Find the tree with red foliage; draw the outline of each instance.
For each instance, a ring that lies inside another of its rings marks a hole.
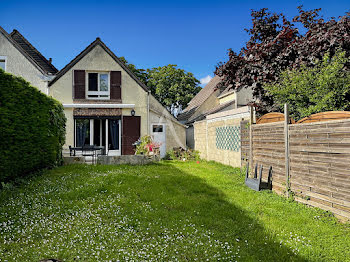
[[[251,13],[253,25],[251,29],[246,29],[251,37],[239,54],[235,53],[231,48],[228,52],[229,60],[224,63],[219,63],[216,69],[215,73],[223,78],[222,86],[227,86],[231,85],[235,88],[246,87],[252,87],[254,96],[256,100],[257,111],[261,114],[276,110],[272,97],[268,95],[266,90],[263,89],[263,84],[277,81],[280,73],[286,69],[298,68],[301,65],[312,66],[328,52],[332,58],[338,48],[345,51],[348,58],[350,55],[350,12],[337,20],[333,17],[328,21],[324,21],[319,15],[319,9],[304,11],[302,6],[298,7],[299,15],[293,18],[292,22],[288,21],[283,14],[271,13],[265,8]],[[294,22],[303,24],[301,25],[308,30],[305,35],[301,35],[297,27],[293,24]]]

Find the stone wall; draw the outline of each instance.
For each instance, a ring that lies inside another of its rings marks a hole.
[[[240,134],[240,122],[245,119],[249,119],[250,115],[249,107],[242,107],[244,108],[235,109],[207,116],[205,120],[199,122],[195,122],[194,126],[195,150],[199,150],[201,158],[218,162],[235,167],[241,167]]]
[[[64,155],[63,160],[64,165],[75,164],[84,164],[86,163],[85,158],[84,156],[65,156]]]
[[[119,156],[99,156],[97,162],[98,164],[111,165],[129,164],[132,165],[142,165],[151,163],[157,161],[159,161],[159,157],[157,156],[134,155],[133,155],[123,155]]]
[[[98,156],[97,162],[98,164],[109,165],[119,165],[123,164],[138,165],[142,165],[147,164],[158,161],[160,160],[159,156],[155,156],[135,155],[122,155],[120,156]],[[91,165],[91,157],[89,162],[85,160],[87,159],[83,156],[65,156],[64,155],[63,160],[64,165],[77,164],[83,164],[90,163]]]
[[[200,153],[200,157],[203,159],[207,159],[207,135],[206,120],[202,120],[204,121],[195,122],[194,125],[194,141],[195,139],[194,146],[195,150],[199,151]]]

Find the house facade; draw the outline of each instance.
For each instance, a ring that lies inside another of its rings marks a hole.
[[[10,43],[0,48],[0,56],[7,56],[5,71],[21,76],[34,86],[38,86],[41,91],[56,99],[62,103],[67,120],[66,127],[66,143],[64,147],[64,153],[69,154],[69,146],[76,147],[90,145],[105,146],[108,155],[127,155],[134,154],[134,148],[132,144],[144,135],[151,135],[160,146],[161,157],[165,156],[166,151],[176,147],[185,147],[185,132],[186,126],[177,121],[151,94],[147,87],[137,78],[99,38],[94,41],[61,70],[51,74],[49,80],[43,83],[39,82],[43,77],[36,71],[25,70],[20,67],[20,63],[32,63],[29,56],[22,56],[25,61],[13,59],[12,53],[15,48],[19,49],[17,42],[7,39],[9,35],[1,37],[0,41],[4,42],[3,38]]]
[[[24,78],[34,86],[44,93],[48,94],[48,82],[53,79],[58,70],[52,65],[51,60],[47,60],[35,47],[31,45],[27,39],[25,38],[16,30],[9,34],[0,26],[0,67],[5,71]]]
[[[218,76],[214,76],[208,84],[193,98],[185,109],[178,117],[179,121],[187,126],[186,133],[186,145],[191,148],[195,148],[194,125],[195,122],[201,121],[214,114],[231,110],[240,108],[246,106],[249,102],[253,100],[252,89],[250,88],[243,88],[235,89],[230,86],[225,88],[219,87],[222,79]]]

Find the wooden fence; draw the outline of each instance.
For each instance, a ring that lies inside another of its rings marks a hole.
[[[350,220],[350,119],[328,121],[286,125],[285,122],[279,122],[259,124],[253,124],[250,128],[246,128],[246,123],[242,123],[241,128],[242,160],[248,161],[250,154],[249,148],[252,148],[252,159],[253,167],[256,163],[264,165],[263,179],[266,179],[269,167],[272,166],[273,170],[273,190],[280,194],[286,195],[291,191],[294,195],[296,200],[307,204],[331,211],[337,216],[343,219]],[[250,141],[250,129],[252,133],[252,141]],[[284,150],[287,142],[287,150]]]
[[[285,170],[285,158],[284,135],[284,126],[283,122],[276,122],[278,123],[273,123],[254,125],[252,127],[253,153],[253,157],[252,166],[258,165],[262,164],[264,168],[263,177],[265,179],[267,178],[269,166],[273,166],[273,189],[279,193],[282,194],[286,188],[285,183],[286,179]]]
[[[249,120],[244,120],[240,122],[241,140],[241,161],[242,165],[246,163],[247,160],[248,162],[250,151],[250,133]]]

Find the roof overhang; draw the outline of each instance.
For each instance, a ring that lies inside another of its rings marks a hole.
[[[135,104],[92,104],[86,103],[82,104],[75,103],[71,104],[63,104],[63,107],[66,108],[134,108],[135,106]]]
[[[219,99],[223,98],[235,93],[237,91],[233,90],[231,91],[230,91],[222,95],[219,95],[218,98]]]
[[[250,112],[251,108],[248,106],[246,106],[242,107],[224,111],[210,114],[206,116],[206,120],[210,121],[209,122],[213,121],[217,121],[217,119],[223,120],[233,118],[243,118],[249,116],[250,116]]]
[[[132,71],[114,54],[102,41],[98,36],[95,41],[94,41],[79,54],[70,62],[56,74],[55,78],[50,82],[49,81],[49,86],[51,86],[59,79],[65,74],[86,55],[94,48],[98,45],[102,47],[115,61],[118,64],[123,68],[126,73],[127,73],[148,93],[149,89]]]
[[[5,37],[20,53],[30,62],[44,75],[47,74],[33,58],[29,56],[19,44],[11,38],[11,37],[0,25],[0,33],[2,33]]]

